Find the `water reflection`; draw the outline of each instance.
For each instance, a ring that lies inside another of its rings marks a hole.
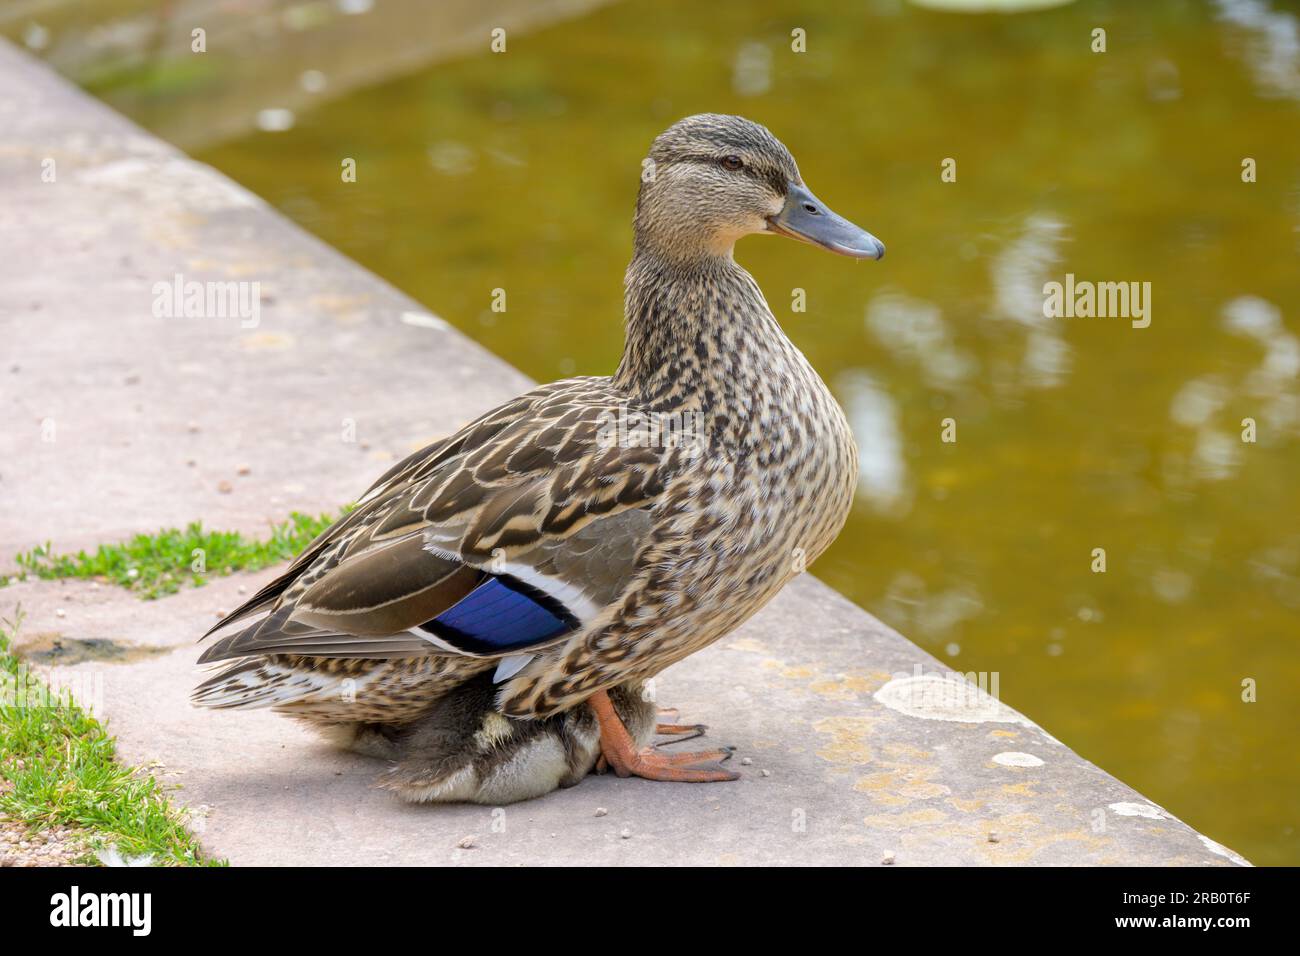
[[[1177,65],[1169,59],[1155,60],[1148,68],[1146,80],[1148,98],[1154,102],[1167,102],[1178,100],[1182,95],[1181,81]]]
[[[1241,296],[1228,303],[1223,312],[1223,326],[1230,331],[1254,340],[1265,352],[1262,363],[1247,372],[1241,387],[1244,394],[1261,402],[1261,420],[1276,434],[1300,431],[1300,395],[1297,391],[1297,379],[1300,375],[1300,339],[1285,329],[1280,308],[1261,298],[1253,296]],[[1270,436],[1264,443],[1271,444],[1276,440]]]
[[[435,170],[443,175],[455,177],[463,176],[473,172],[477,164],[474,150],[466,144],[454,141],[441,141],[430,146],[427,152],[431,164]]]
[[[960,644],[948,640],[952,637],[960,635],[963,622],[977,618],[984,611],[984,602],[973,584],[965,582],[931,594],[923,578],[910,572],[900,572],[890,583],[886,593],[888,609],[885,613],[891,624],[906,633],[914,634],[933,643],[949,642],[944,651],[953,657],[960,653]]]
[[[771,86],[772,53],[766,44],[751,41],[741,45],[735,54],[732,76],[732,88],[736,94],[746,97],[757,96],[767,92]]]
[[[1061,261],[1059,249],[1065,237],[1065,223],[1047,215],[1037,214],[1028,218],[1020,235],[1009,242],[993,260],[990,266],[994,297],[994,315],[998,318],[1017,323],[1025,328],[1024,352],[1020,371],[1023,383],[1032,388],[1052,388],[1061,385],[1070,369],[1070,348],[1063,337],[1061,320],[1044,316],[1044,284],[1055,277],[1052,267]]]
[[[866,320],[867,327],[877,340],[899,360],[919,366],[928,386],[952,392],[978,372],[979,364],[975,358],[958,347],[937,305],[886,288],[875,295],[868,306]]]
[[[904,517],[910,508],[910,494],[895,401],[868,372],[858,370],[840,376],[835,384],[859,449],[859,502],[865,501],[879,513],[896,518]]]
[[[212,146],[252,131],[283,132],[293,127],[296,115],[354,90],[483,48],[490,29],[501,28],[518,41],[537,29],[589,11],[612,0],[450,0],[388,0],[380,7],[371,0],[94,0],[46,0],[40,3],[0,4],[0,32],[19,40],[126,113],[145,120],[157,133],[189,150]]]
[[[1194,477],[1203,480],[1223,480],[1229,478],[1241,460],[1240,439],[1214,425],[1212,419],[1228,402],[1231,392],[1218,376],[1208,376],[1190,381],[1172,398],[1170,414],[1174,422],[1181,426],[1195,431],[1196,436],[1191,465]]]
[[[1293,13],[1275,8],[1265,0],[1216,0],[1220,18],[1246,31],[1246,42],[1228,44],[1254,77],[1265,95],[1300,99],[1300,22]]]

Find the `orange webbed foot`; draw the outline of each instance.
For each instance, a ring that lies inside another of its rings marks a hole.
[[[646,747],[632,754],[630,758],[620,759],[609,758],[609,764],[620,777],[638,776],[647,779],[668,782],[721,782],[739,779],[738,773],[724,769],[720,763],[730,758],[732,751],[728,748],[693,752],[669,753],[654,747]]]
[[[598,772],[611,767],[619,777],[638,776],[647,779],[670,782],[721,782],[739,779],[738,773],[724,769],[720,764],[731,757],[734,748],[726,747],[694,752],[669,753],[656,747],[637,748],[606,694],[602,690],[589,700],[600,725],[601,757],[597,765]],[[689,725],[672,722],[657,724],[656,731],[661,734],[676,735],[675,743],[702,735],[705,725]],[[678,716],[675,710],[661,711],[659,716]]]

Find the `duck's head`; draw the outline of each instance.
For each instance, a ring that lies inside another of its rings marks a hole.
[[[775,234],[795,238],[851,258],[881,259],[885,245],[869,233],[834,213],[808,189],[789,150],[763,126],[736,115],[699,114],[680,120],[656,138],[644,167],[635,223],[637,246],[676,259],[728,255],[737,240],[749,234]]]

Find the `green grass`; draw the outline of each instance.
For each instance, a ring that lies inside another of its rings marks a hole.
[[[254,571],[294,557],[341,514],[306,515],[295,511],[287,520],[271,526],[269,539],[252,540],[237,532],[209,531],[196,521],[183,529],[165,529],[153,534],[139,534],[122,544],[102,545],[92,553],[54,555],[49,543],[16,556],[19,580],[29,575],[41,578],[91,578],[109,581],[134,591],[145,600],[177,592],[187,582],[196,587],[204,584],[210,576],[224,576],[237,571]],[[0,585],[10,583],[8,578],[0,578]]]
[[[165,788],[149,772],[117,764],[113,739],[93,716],[76,705],[70,695],[56,696],[11,650],[21,619],[20,611],[15,621],[0,621],[0,778],[9,783],[0,794],[0,815],[37,829],[60,825],[76,827],[88,834],[87,852],[78,862],[96,864],[98,852],[112,849],[127,859],[147,857],[159,865],[215,865],[204,860],[180,813],[170,808]],[[16,556],[18,575],[0,578],[0,587],[17,578],[91,578],[121,585],[147,600],[174,593],[187,583],[198,588],[212,577],[259,569],[293,558],[334,521],[352,509],[350,505],[337,514],[306,515],[295,511],[287,520],[271,525],[269,538],[252,540],[237,532],[208,531],[197,521],[182,529],[166,529],[150,535],[139,534],[122,544],[102,545],[92,553],[54,554],[49,544]]]
[[[72,702],[71,695],[57,696],[12,653],[12,643],[21,622],[21,611],[16,621],[0,621],[0,777],[13,785],[0,792],[0,814],[37,830],[54,825],[75,826],[88,832],[87,854],[77,862],[96,863],[95,852],[113,847],[127,859],[149,856],[156,865],[222,865],[220,861],[205,860],[195,839],[186,829],[182,815],[169,806],[164,786],[146,772],[119,765],[114,758],[114,740],[94,718]]]

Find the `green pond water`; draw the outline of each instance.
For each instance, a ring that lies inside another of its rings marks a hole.
[[[1011,15],[956,15],[898,2],[618,4],[510,39],[506,54],[472,53],[299,111],[289,131],[252,133],[196,153],[535,378],[612,372],[621,350],[621,285],[641,160],[652,137],[676,118],[698,111],[738,112],[765,124],[792,149],[812,190],[888,244],[886,260],[861,264],[775,238],[743,240],[736,258],[755,275],[779,318],[846,407],[862,450],[863,480],[850,524],[814,572],[960,672],[998,672],[1000,696],[1089,759],[1256,863],[1300,863],[1300,768],[1295,741],[1300,725],[1300,106],[1300,14],[1295,5],[1254,1],[1086,3]],[[1075,280],[1150,283],[1148,328],[1124,318],[1044,318],[1043,284]],[[161,90],[137,116],[148,124],[169,109],[202,109]],[[341,158],[357,159],[358,182],[341,183]],[[495,288],[507,290],[508,311],[490,310]],[[1257,182],[1242,182],[1243,158],[1256,160]],[[791,51],[793,29],[806,30],[806,53]],[[1106,29],[1106,53],[1091,51],[1096,27]],[[1257,441],[1242,441],[1244,418],[1256,421]],[[956,160],[956,182],[942,181],[944,159]],[[943,420],[955,421],[956,442],[942,441]],[[791,309],[796,288],[806,293],[806,312]],[[250,97],[249,112],[278,105]]]

